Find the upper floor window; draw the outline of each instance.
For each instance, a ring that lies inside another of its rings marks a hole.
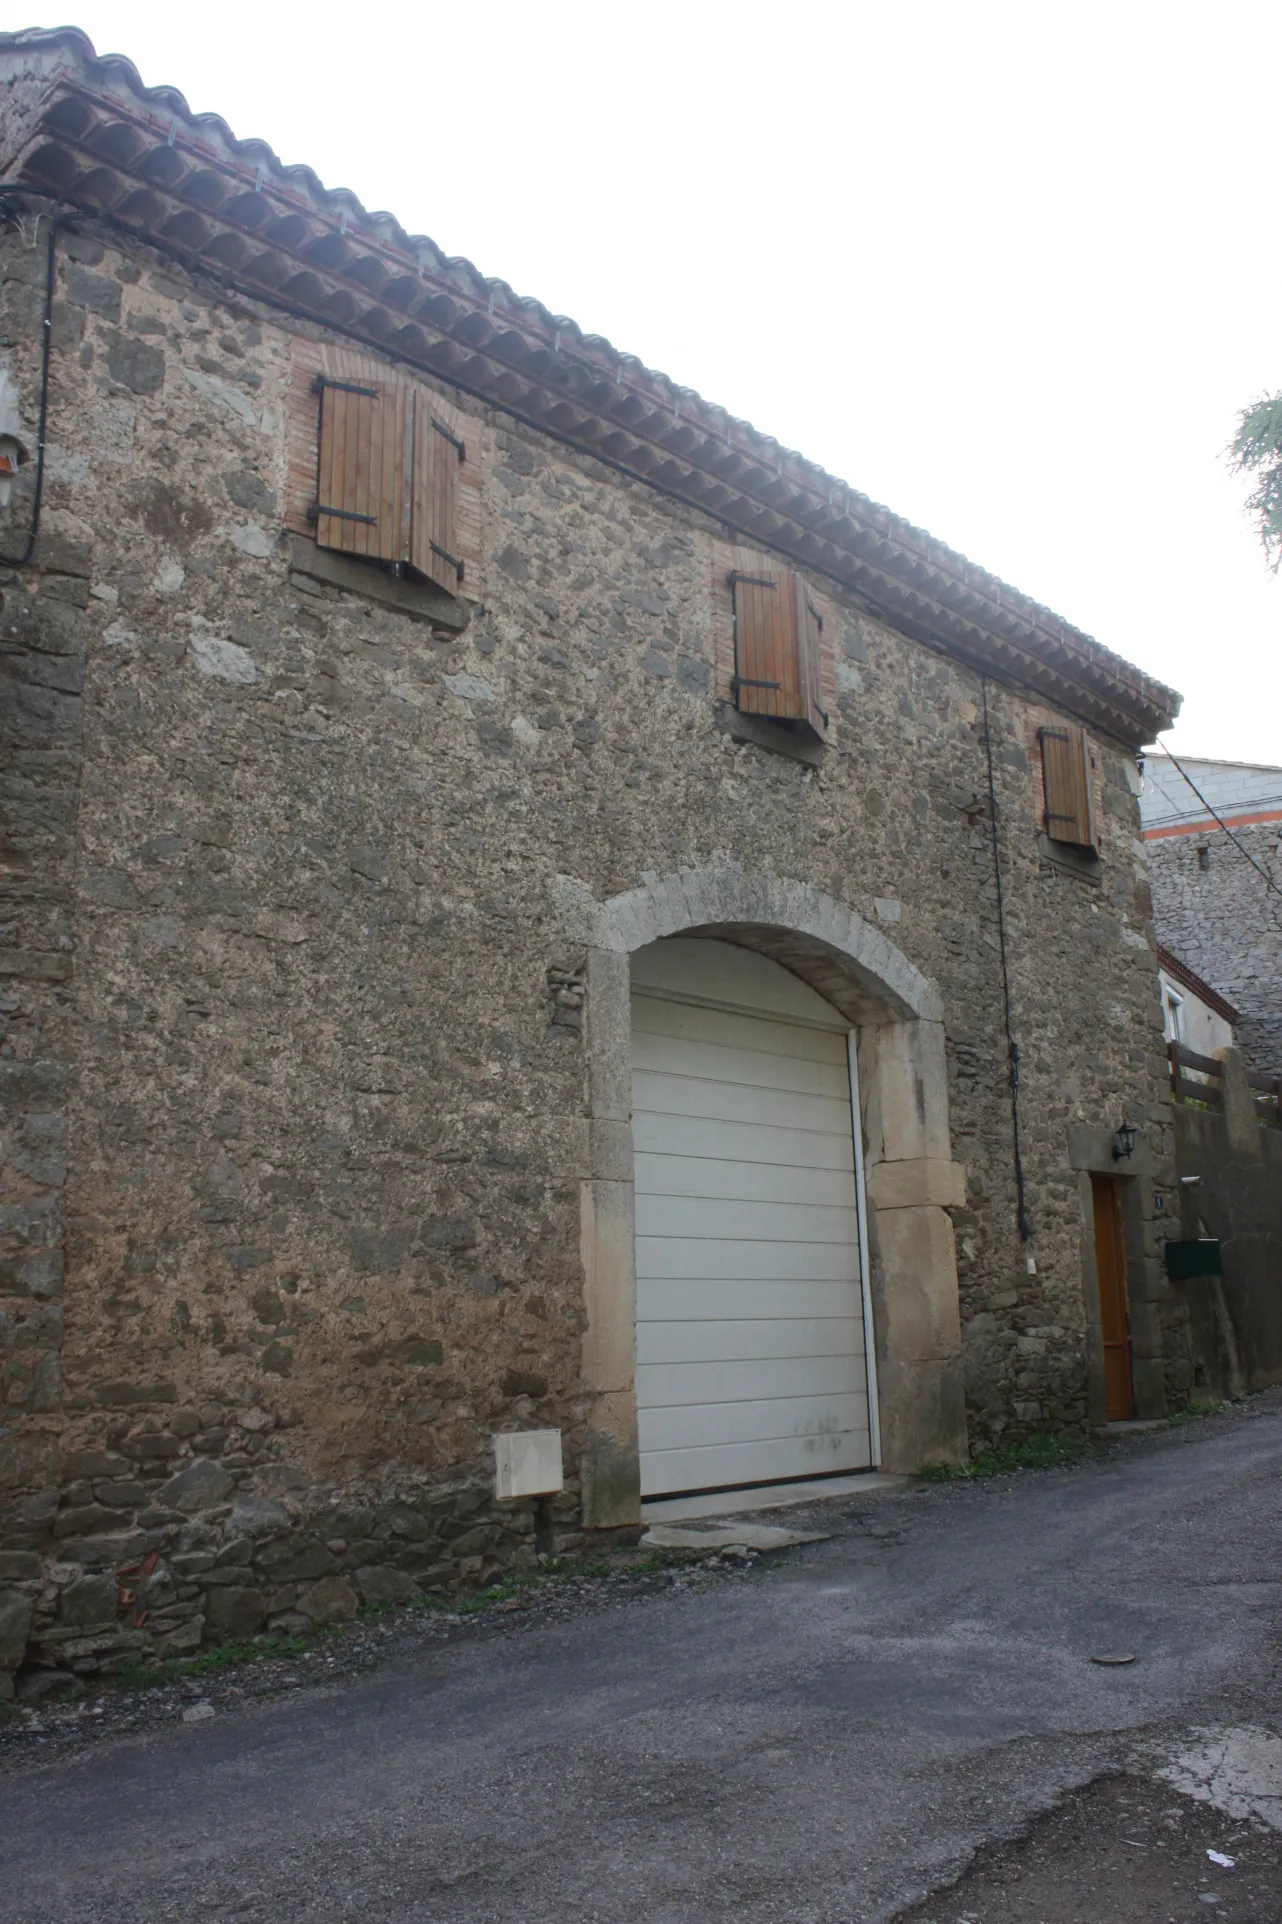
[[[772,566],[746,571],[732,570],[729,577],[734,599],[734,672],[730,686],[736,706],[742,713],[805,728],[822,742],[829,732],[829,716],[823,705],[821,674],[821,636],[824,623],[802,579],[792,570]]]
[[[1065,724],[1054,727],[1043,727],[1039,731],[1042,755],[1047,835],[1051,840],[1098,853],[1099,841],[1092,792],[1092,758],[1084,729]]]
[[[319,373],[314,384],[319,401],[316,497],[314,507],[315,536],[318,546],[392,565],[395,572],[407,569],[453,594],[461,593],[464,567],[458,551],[457,516],[459,472],[466,453],[463,441],[446,419],[435,395],[421,385],[372,364],[369,378],[341,380]]]

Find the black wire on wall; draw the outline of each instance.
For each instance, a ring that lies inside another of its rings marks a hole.
[[[1033,1229],[1027,1215],[1021,1145],[1019,1109],[1020,1052],[1012,1034],[1010,992],[996,793],[989,715],[987,677],[981,679],[992,853],[995,881],[1002,987],[1004,1032],[1006,1038],[1013,1144],[1013,1158],[1017,1203],[1017,1222],[1021,1241],[1028,1242]]]
[[[41,375],[34,497],[31,522],[27,540],[20,555],[0,554],[0,565],[17,568],[26,566],[31,560],[38,536],[42,502],[50,379],[52,334],[52,315],[55,285],[56,237],[64,216],[56,212],[49,216],[49,227],[42,339]],[[13,217],[12,203],[0,202],[0,220]]]

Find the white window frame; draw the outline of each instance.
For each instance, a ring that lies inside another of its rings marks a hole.
[[[1173,1042],[1184,1045],[1186,1036],[1185,1013],[1185,997],[1164,983],[1163,990],[1164,1025],[1168,1043]]]

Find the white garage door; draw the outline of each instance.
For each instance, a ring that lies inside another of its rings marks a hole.
[[[860,1246],[846,1029],[832,1006],[770,959],[722,942],[676,937],[633,956],[633,1090],[637,1225],[637,1384],[643,1496],[721,1488],[863,1468],[871,1464]]]

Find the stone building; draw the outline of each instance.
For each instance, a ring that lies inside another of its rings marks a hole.
[[[1153,752],[1145,757],[1140,808],[1152,887],[1156,930],[1159,940],[1236,1009],[1238,1043],[1248,1068],[1268,1076],[1282,1072],[1282,806],[1282,768],[1180,758],[1188,780],[1168,757]]]
[[[1109,1333],[1097,1282],[1096,1231],[1106,1205],[1129,1282],[1128,1385],[1144,1414],[1189,1385],[1186,1322],[1159,1263],[1172,1130],[1135,758],[1178,699],[1057,617],[777,443],[249,141],[65,31],[1,36],[3,360],[18,399],[16,481],[0,523],[7,833],[3,1181],[0,1671],[28,1652],[24,1691],[213,1636],[352,1613],[358,1602],[481,1579],[531,1552],[529,1505],[493,1501],[495,1434],[561,1432],[560,1531],[633,1525],[643,1493],[961,1459],[968,1444],[1104,1416]]]
[[[1158,943],[1157,954],[1166,1039],[1206,1056],[1231,1048],[1235,1045],[1238,1011],[1178,957]]]

